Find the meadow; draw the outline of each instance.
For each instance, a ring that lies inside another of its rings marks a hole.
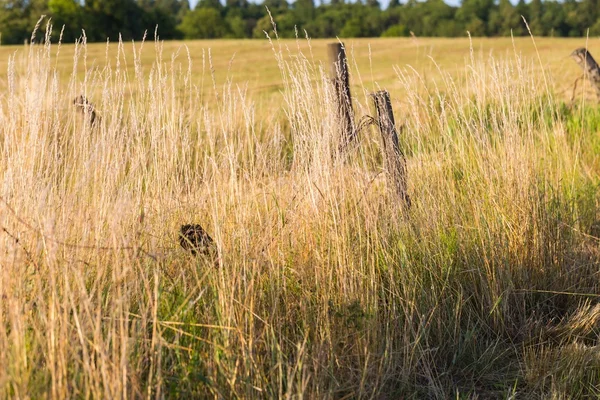
[[[600,394],[600,246],[600,107],[588,83],[581,84],[571,102],[572,84],[582,71],[568,56],[575,48],[587,46],[600,59],[600,39],[347,39],[355,116],[373,115],[369,93],[384,87],[390,92],[407,164],[411,209],[405,212],[387,188],[376,126],[362,130],[355,145],[341,157],[334,157],[340,138],[326,56],[326,40],[262,40],[38,45],[0,47],[0,396],[6,398],[378,398],[482,398],[597,398]],[[215,258],[194,256],[179,246],[178,229],[186,223],[200,223],[216,241]],[[81,93],[93,102],[100,118],[93,124],[72,105]]]

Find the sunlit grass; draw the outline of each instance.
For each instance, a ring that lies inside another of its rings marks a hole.
[[[387,189],[375,127],[360,132],[359,144],[342,159],[332,156],[339,142],[323,41],[228,41],[188,43],[189,55],[182,43],[87,45],[6,48],[4,90],[0,106],[0,395],[13,398],[123,397],[320,398],[577,398],[599,395],[600,371],[597,353],[599,321],[598,130],[600,119],[594,98],[579,92],[573,105],[565,103],[579,68],[566,57],[579,41],[544,39],[536,42],[545,65],[540,65],[530,40],[474,40],[472,56],[468,40],[377,40],[352,40],[351,63],[356,118],[372,112],[367,94],[380,86],[390,90],[402,128],[400,142],[406,154],[412,209],[406,214]],[[216,242],[215,257],[195,257],[178,246],[180,225],[199,222]],[[72,103],[81,93],[93,102],[100,119],[92,125]]]
[[[363,38],[342,39],[348,48],[348,53],[352,58],[351,64],[353,76],[351,84],[356,95],[364,97],[364,90],[373,91],[380,87],[393,91],[396,103],[400,103],[407,91],[396,78],[394,66],[413,68],[423,76],[425,85],[432,86],[440,78],[440,69],[458,79],[463,74],[472,49],[476,57],[493,57],[497,59],[512,57],[516,54],[534,59],[536,50],[530,38],[475,38],[470,39],[420,38]],[[189,59],[194,65],[192,80],[206,96],[211,96],[213,81],[210,75],[212,70],[215,83],[220,87],[230,79],[236,83],[247,87],[254,101],[274,98],[279,100],[283,85],[282,77],[271,47],[267,40],[202,40],[196,41],[169,41],[156,45],[151,40],[145,44],[140,55],[139,72],[148,75],[158,50],[166,63],[174,56],[184,70]],[[543,67],[547,73],[553,77],[556,91],[566,99],[570,98],[573,82],[581,73],[579,68],[568,56],[575,48],[588,46],[592,54],[600,53],[600,39],[536,38],[536,44],[544,65],[537,64],[532,67],[537,71]],[[117,44],[94,43],[86,46],[87,63],[79,62],[76,70],[80,78],[96,69],[102,70],[107,64],[116,66]],[[313,62],[327,62],[326,44],[336,40],[326,39],[314,39],[309,42],[285,39],[278,42],[277,48],[294,55],[299,49]],[[52,47],[52,64],[64,81],[68,81],[73,69],[73,60],[75,48],[71,43]],[[141,44],[123,43],[121,67],[128,75],[132,84],[136,72],[134,58]],[[28,52],[24,46],[0,46],[0,71],[7,71],[9,57],[27,58]],[[7,84],[6,79],[1,79],[0,86]],[[135,91],[133,86],[127,91]]]

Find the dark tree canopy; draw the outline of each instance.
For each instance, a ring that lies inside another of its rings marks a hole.
[[[523,17],[534,35],[547,36],[575,36],[600,35],[600,0],[521,0],[514,6],[510,0],[463,0],[460,7],[451,6],[440,0],[391,0],[387,8],[382,10],[382,0],[299,0],[289,3],[285,0],[262,0],[262,4],[245,0],[198,0],[192,10],[189,0],[0,0],[0,36],[2,44],[18,44],[28,40],[35,25],[41,15],[52,17],[53,40],[57,40],[64,25],[63,41],[72,42],[81,36],[84,29],[89,41],[124,40],[141,39],[147,31],[151,36],[156,30],[161,39],[232,38],[264,37],[264,32],[272,32],[273,28],[267,7],[275,20],[279,37],[292,37],[298,32],[306,30],[311,37],[353,37],[406,36],[413,34],[420,36],[465,36],[468,32],[473,36],[519,36],[529,34]],[[37,38],[43,38],[44,24]]]

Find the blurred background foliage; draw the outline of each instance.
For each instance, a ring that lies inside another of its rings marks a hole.
[[[467,31],[473,36],[522,36],[529,33],[523,18],[527,20],[532,33],[537,36],[579,37],[589,35],[600,35],[600,0],[581,0],[551,1],[533,0],[528,3],[522,0],[515,4],[508,0],[463,0],[460,6],[451,6],[441,0],[407,1],[391,0],[384,9],[378,0],[359,0],[351,3],[339,0],[317,3],[313,0],[297,0],[291,4],[284,0],[265,0],[261,3],[238,0],[200,0],[192,7],[189,0],[0,0],[0,28],[2,44],[18,44],[30,39],[33,28],[41,15],[51,16],[53,23],[53,38],[57,40],[62,29],[64,42],[73,42],[85,31],[88,41],[118,40],[120,34],[123,40],[141,39],[146,31],[152,34],[156,30],[161,39],[259,38],[274,31],[267,7],[277,25],[277,32],[280,37],[292,37],[297,34],[314,38],[333,37],[380,37],[415,36],[448,37],[465,36]]]

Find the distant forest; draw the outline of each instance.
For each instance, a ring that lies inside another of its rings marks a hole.
[[[57,41],[63,28],[63,42],[74,42],[85,31],[88,41],[118,40],[120,34],[123,40],[141,39],[148,30],[148,37],[153,37],[156,25],[161,39],[259,38],[265,38],[264,31],[272,33],[273,28],[266,7],[270,10],[277,25],[279,37],[294,37],[296,28],[302,37],[305,30],[311,38],[332,37],[360,37],[443,36],[448,37],[465,36],[468,30],[472,36],[520,36],[529,34],[521,16],[525,17],[533,34],[537,36],[551,36],[574,37],[600,35],[600,0],[532,1],[528,3],[522,0],[514,6],[509,0],[464,0],[460,7],[453,7],[440,0],[415,1],[409,0],[405,3],[393,0],[385,10],[377,0],[358,0],[351,2],[340,0],[317,3],[313,0],[297,0],[291,4],[284,0],[266,0],[261,4],[240,0],[226,0],[225,5],[218,0],[200,0],[192,10],[187,0],[0,0],[0,40],[2,44],[19,44],[28,39],[41,14],[51,17],[53,26],[52,38]]]

